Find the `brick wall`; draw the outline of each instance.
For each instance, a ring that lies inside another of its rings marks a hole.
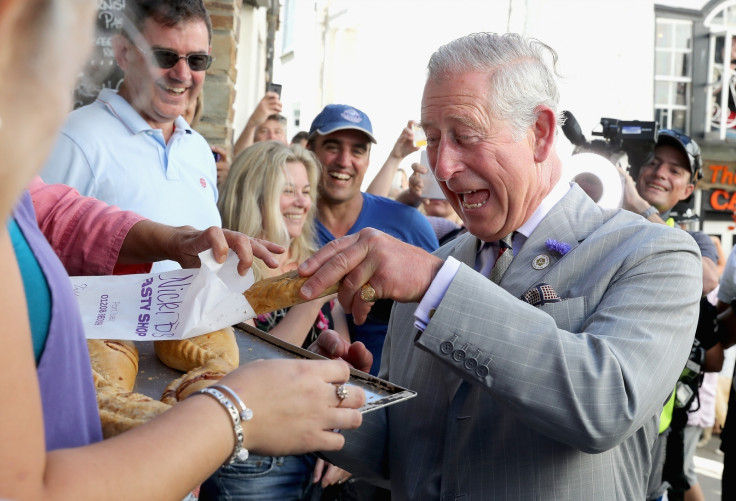
[[[210,15],[213,29],[212,46],[212,53],[216,59],[207,72],[203,93],[204,101],[203,115],[196,129],[212,144],[226,147],[230,154],[233,132],[233,104],[235,96],[234,84],[237,77],[236,68],[236,62],[240,15],[243,0],[205,0],[205,5]]]

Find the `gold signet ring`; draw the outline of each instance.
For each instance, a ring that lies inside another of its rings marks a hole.
[[[377,295],[375,290],[368,282],[361,287],[360,296],[363,301],[368,302],[375,302],[377,299]]]

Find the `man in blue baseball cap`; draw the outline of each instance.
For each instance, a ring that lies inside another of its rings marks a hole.
[[[414,208],[387,198],[363,192],[361,186],[369,164],[371,145],[376,143],[370,119],[364,112],[352,106],[341,104],[329,104],[317,115],[310,127],[307,148],[311,150],[320,161],[322,168],[322,174],[317,197],[317,228],[320,247],[339,237],[355,233],[366,227],[375,228],[432,253],[439,245],[433,229],[424,215]],[[379,369],[383,345],[388,327],[388,319],[392,303],[389,299],[375,302],[367,321],[356,326],[351,315],[347,315],[351,341],[361,341],[373,355],[373,364],[369,372],[375,376]],[[349,499],[379,499],[387,493],[361,479],[351,477],[348,482],[342,483],[343,496]],[[324,475],[338,475],[340,480],[344,480],[342,469]]]
[[[370,119],[364,112],[352,106],[341,104],[328,104],[315,118],[310,127],[307,147],[317,156],[322,166],[322,172],[317,201],[318,216],[317,227],[320,246],[339,237],[357,232],[366,227],[376,228],[403,241],[423,248],[431,252],[438,247],[438,242],[430,225],[425,217],[415,209],[390,199],[362,192],[361,186],[369,164],[371,145],[376,143]],[[379,311],[383,305],[378,303],[374,308],[375,315],[364,324],[356,327],[349,318],[350,331],[354,341],[362,341],[375,357],[371,372],[375,375],[379,367],[383,342],[387,329],[388,311],[383,319]]]

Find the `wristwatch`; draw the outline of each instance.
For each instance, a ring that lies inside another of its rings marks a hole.
[[[648,218],[655,214],[659,214],[659,212],[654,206],[650,206],[649,208],[639,214],[646,219],[650,219]]]

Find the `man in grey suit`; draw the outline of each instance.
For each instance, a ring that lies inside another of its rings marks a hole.
[[[339,301],[359,321],[365,318],[373,299],[389,297],[395,300],[378,375],[418,393],[414,399],[366,414],[361,429],[345,433],[345,449],[328,457],[347,470],[389,486],[394,500],[631,500],[644,499],[651,463],[650,450],[657,435],[659,414],[687,360],[695,329],[702,276],[698,247],[685,232],[652,223],[629,211],[600,209],[579,187],[560,183],[562,165],[555,148],[559,95],[554,68],[555,52],[545,44],[514,34],[473,34],[443,46],[430,58],[420,117],[428,139],[427,151],[432,171],[469,232],[431,254],[406,245],[378,231],[366,229],[328,244],[300,267],[301,275],[312,275],[301,290],[308,299],[340,279]],[[327,331],[314,349],[365,368],[368,358],[360,345],[349,346]]]

